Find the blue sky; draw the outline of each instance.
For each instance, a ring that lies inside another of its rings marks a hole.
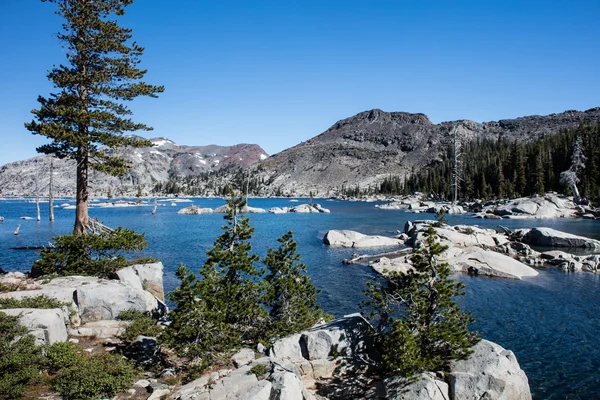
[[[286,1],[266,1],[136,0],[122,19],[122,25],[133,28],[135,40],[146,48],[142,65],[149,70],[146,81],[167,86],[160,99],[138,99],[131,103],[136,119],[156,128],[145,137],[165,136],[183,145],[258,143],[271,155],[323,132],[338,120],[369,109],[426,113],[434,123],[459,119],[486,121],[600,106],[600,1],[508,0],[449,1],[409,0],[383,1]],[[0,133],[0,164],[35,156],[35,148],[46,140],[25,130],[22,123],[31,120],[30,110],[37,107],[37,95],[47,96],[53,88],[45,76],[52,65],[64,62],[64,54],[54,34],[60,29],[61,19],[53,14],[54,5],[36,0],[2,0],[0,19]]]

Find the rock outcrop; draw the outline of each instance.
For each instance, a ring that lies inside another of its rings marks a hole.
[[[375,247],[396,246],[400,246],[404,244],[403,240],[381,236],[372,236],[361,234],[361,233],[349,230],[330,230],[325,235],[323,239],[323,244],[333,247],[345,247],[362,248]]]
[[[69,310],[65,308],[49,309],[0,309],[2,313],[13,316],[19,316],[18,323],[29,329],[28,333],[34,336],[37,345],[53,344],[53,343],[67,340],[68,334],[66,326],[69,322]]]
[[[574,203],[572,197],[561,196],[552,193],[548,193],[543,196],[520,198],[507,201],[500,204],[493,204],[483,207],[482,211],[475,215],[476,218],[488,218],[493,215],[500,218],[517,219],[548,219],[570,217],[574,217],[580,214],[580,207]]]
[[[183,208],[178,211],[178,214],[191,215],[196,215],[213,213],[213,209],[209,208],[201,208],[198,206],[193,205],[188,207]]]
[[[457,400],[486,399],[491,400],[509,399],[514,400],[531,400],[531,395],[527,376],[520,367],[515,356],[512,351],[506,350],[497,344],[486,340],[482,340],[473,347],[473,352],[466,360],[452,361],[449,375],[450,399]]]
[[[50,343],[67,340],[67,334],[74,336],[94,336],[100,338],[107,338],[117,336],[125,330],[129,322],[115,320],[121,312],[132,309],[161,316],[167,311],[164,302],[164,290],[162,286],[163,263],[151,263],[131,266],[117,272],[119,279],[110,280],[84,276],[72,276],[58,277],[47,282],[30,280],[22,274],[7,274],[1,278],[12,281],[13,286],[19,290],[0,294],[0,298],[10,298],[18,300],[40,296],[45,296],[67,304],[62,309],[4,309],[0,311],[12,315],[21,315],[20,323],[28,328],[39,343]],[[23,283],[18,283],[20,277]]]
[[[522,237],[522,242],[530,245],[537,246],[561,248],[582,248],[595,249],[600,248],[600,241],[559,231],[549,228],[542,227],[540,228],[534,228],[527,230],[520,230],[516,233]]]

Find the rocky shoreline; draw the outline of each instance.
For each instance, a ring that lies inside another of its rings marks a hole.
[[[352,259],[342,261],[346,264],[367,264],[380,274],[385,275],[391,272],[407,273],[412,267],[410,259],[414,249],[420,247],[429,226],[434,225],[441,244],[448,247],[439,259],[448,263],[453,272],[465,274],[519,279],[538,275],[538,268],[557,266],[563,270],[574,271],[582,270],[596,272],[600,267],[600,256],[595,254],[583,255],[575,255],[562,251],[536,251],[530,246],[563,249],[577,248],[591,251],[600,249],[600,241],[555,230],[551,228],[540,228],[520,229],[513,231],[500,227],[496,230],[464,225],[449,226],[432,220],[421,220],[413,222],[406,222],[403,233],[393,238],[363,235],[352,231],[328,231],[323,240],[326,245],[357,248],[366,247],[403,247],[400,249],[373,255],[354,255]]]
[[[319,324],[308,330],[275,340],[266,348],[260,344],[256,349],[241,349],[232,356],[230,364],[213,370],[186,384],[174,384],[168,379],[178,370],[168,368],[156,373],[145,373],[144,379],[137,380],[127,392],[117,395],[114,399],[175,400],[193,399],[300,400],[356,398],[417,399],[458,399],[475,398],[501,399],[505,398],[531,399],[527,376],[520,368],[514,354],[491,342],[483,340],[474,346],[474,352],[468,359],[452,363],[449,372],[424,373],[416,382],[399,376],[380,377],[373,367],[381,357],[376,351],[371,338],[372,326],[359,314],[352,314],[336,320]],[[133,309],[165,317],[168,311],[164,303],[163,268],[161,262],[131,266],[118,271],[114,280],[78,276],[60,277],[49,280],[31,280],[24,274],[14,272],[0,275],[0,283],[14,290],[0,294],[1,299],[20,299],[42,295],[63,302],[64,307],[53,309],[0,309],[3,313],[19,316],[19,323],[26,327],[40,345],[64,341],[83,342],[90,352],[111,350],[124,345],[120,337],[130,322],[116,319],[121,312]],[[125,347],[124,355],[149,362],[159,357],[161,349],[155,338],[140,336]]]

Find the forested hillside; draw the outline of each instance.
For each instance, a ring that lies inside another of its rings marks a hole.
[[[569,169],[575,140],[579,135],[582,139],[586,161],[585,168],[579,177],[581,181],[579,187],[581,194],[596,202],[600,199],[600,148],[599,144],[600,124],[584,125],[568,130],[561,130],[558,134],[542,136],[536,140],[529,142],[507,140],[502,138],[498,140],[475,140],[464,145],[461,151],[459,167],[461,179],[459,186],[459,200],[500,198],[525,196],[552,191],[568,193],[569,189],[560,182],[560,173]],[[387,194],[421,192],[432,193],[443,199],[452,199],[452,181],[453,152],[451,148],[444,157],[428,167],[418,171],[413,170],[410,176],[405,180],[398,176],[391,176],[385,179],[378,188],[378,192]]]

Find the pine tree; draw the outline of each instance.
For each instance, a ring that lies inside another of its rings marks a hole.
[[[124,16],[125,8],[134,0],[44,0],[57,4],[57,14],[64,18],[63,30],[56,35],[66,51],[67,63],[53,68],[47,76],[59,91],[51,94],[49,98],[39,97],[40,109],[31,111],[35,116],[33,121],[26,124],[26,128],[33,133],[48,137],[53,141],[38,148],[38,152],[54,155],[59,158],[70,158],[76,161],[76,216],[73,234],[85,234],[89,226],[88,207],[88,173],[90,168],[112,175],[122,175],[127,167],[125,160],[102,150],[102,146],[113,148],[125,146],[140,147],[152,145],[149,141],[123,136],[124,133],[140,130],[152,130],[148,126],[132,121],[129,117],[132,113],[123,102],[132,100],[139,96],[155,97],[165,89],[161,86],[153,86],[141,81],[147,71],[138,67],[144,48],[131,41],[132,33],[131,29],[120,27],[112,16]]]
[[[269,249],[267,255],[263,261],[267,268],[267,275],[264,280],[267,286],[266,305],[270,309],[271,325],[270,334],[283,336],[309,328],[321,319],[327,317],[317,304],[316,299],[317,291],[310,281],[310,277],[306,273],[306,265],[300,262],[300,256],[297,252],[297,246],[291,230],[278,239],[280,246],[275,250]]]
[[[447,368],[449,360],[466,358],[471,352],[471,347],[477,340],[476,336],[468,330],[468,324],[474,320],[468,313],[463,313],[455,302],[453,297],[464,295],[464,285],[449,278],[450,271],[447,264],[438,262],[437,257],[447,248],[437,242],[435,231],[430,225],[424,247],[416,251],[412,258],[413,270],[406,274],[394,273],[389,275],[383,284],[370,283],[365,306],[374,310],[385,370],[398,372],[410,377],[424,371],[434,371]]]
[[[228,202],[228,210],[224,218],[228,223],[222,227],[223,233],[216,240],[212,248],[207,251],[207,259],[199,272],[201,279],[197,280],[187,267],[179,267],[178,276],[182,281],[182,285],[170,297],[177,307],[171,316],[173,323],[166,333],[167,341],[186,356],[200,358],[203,364],[207,365],[219,359],[219,355],[246,342],[256,342],[264,334],[268,320],[268,315],[262,305],[263,285],[257,279],[264,272],[256,268],[255,264],[260,258],[251,252],[250,240],[254,229],[250,227],[248,218],[240,217],[239,212],[245,205],[243,198],[231,198]]]

